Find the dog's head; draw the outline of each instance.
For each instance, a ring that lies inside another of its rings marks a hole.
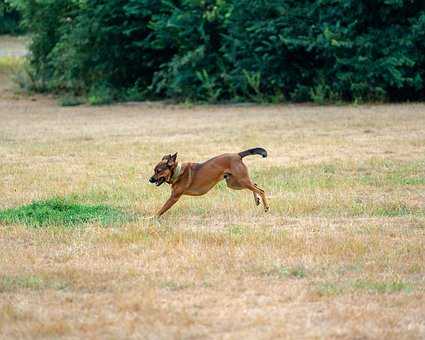
[[[172,177],[175,167],[176,169],[177,163],[177,153],[173,154],[175,155],[165,155],[159,163],[155,166],[153,175],[149,180],[150,183],[153,183],[157,185],[155,186],[159,186],[165,182],[169,183]]]

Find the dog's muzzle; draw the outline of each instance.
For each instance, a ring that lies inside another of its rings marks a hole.
[[[153,177],[152,176],[149,180],[150,183],[155,183],[157,187],[158,186],[159,186],[165,182],[165,178],[163,177],[162,177],[158,179],[157,179]]]

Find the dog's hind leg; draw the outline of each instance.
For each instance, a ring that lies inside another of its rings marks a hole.
[[[236,190],[240,190],[245,189],[245,186],[242,186],[239,182],[234,176],[230,174],[226,174],[224,178],[225,178],[227,186],[232,189]],[[260,205],[260,199],[257,193],[253,191],[254,200],[256,205]]]
[[[239,182],[243,187],[252,191],[254,195],[258,195],[261,197],[265,212],[269,211],[269,207],[265,196],[265,192],[255,184],[253,184],[249,178],[250,177],[246,178],[242,179],[244,180],[239,180]]]
[[[256,205],[259,206],[261,202],[260,203],[260,199],[256,192],[253,192],[254,200]],[[253,185],[257,187],[257,184],[253,183],[255,184]]]
[[[226,173],[224,177],[226,181],[227,186],[232,189],[236,190],[240,190],[245,188],[244,187],[240,185],[236,178],[232,175],[228,173]]]
[[[231,175],[229,179],[231,179],[234,186],[237,182],[238,189],[248,189],[252,191],[257,205],[259,204],[258,196],[260,196],[266,213],[269,209],[265,195],[265,192],[255,184],[250,179],[246,165],[241,162],[234,165],[231,169]],[[228,184],[229,187],[229,181]]]
[[[265,212],[269,211],[269,207],[267,201],[264,190],[263,190],[256,185],[254,185],[254,188],[258,191],[256,191],[260,196],[262,200]]]

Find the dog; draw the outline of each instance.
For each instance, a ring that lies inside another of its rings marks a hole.
[[[199,196],[204,195],[220,181],[225,178],[228,187],[236,190],[247,189],[252,191],[256,205],[260,205],[260,195],[266,213],[269,209],[264,191],[252,182],[248,174],[248,170],[242,159],[247,156],[254,155],[260,155],[265,159],[267,156],[267,151],[262,148],[254,148],[238,153],[228,153],[217,156],[202,163],[191,163],[191,162],[180,164],[177,161],[177,153],[173,154],[165,155],[159,163],[155,166],[153,175],[148,181],[159,186],[166,182],[172,187],[171,196],[157,213],[157,217],[161,216],[175,204],[179,200],[182,195]]]

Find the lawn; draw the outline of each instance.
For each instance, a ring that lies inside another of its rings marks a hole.
[[[96,219],[77,220],[73,223],[25,224],[25,220],[7,219],[0,223],[0,338],[233,338],[258,338],[419,339],[425,337],[425,104],[337,106],[288,105],[270,106],[178,106],[155,103],[134,103],[95,107],[88,106],[60,107],[54,99],[39,96],[27,97],[3,89],[0,93],[0,209],[3,213],[56,199],[72,202],[79,208],[96,207],[117,212],[114,223],[106,224]],[[267,159],[255,156],[244,159],[255,182],[266,191],[270,206],[268,214],[256,206],[249,191],[230,191],[223,182],[203,197],[184,197],[160,220],[147,220],[167,199],[170,190],[164,185],[158,188],[148,183],[154,166],[164,154],[179,152],[180,161],[202,161],[223,152],[238,152],[255,145],[266,148],[270,154]]]

